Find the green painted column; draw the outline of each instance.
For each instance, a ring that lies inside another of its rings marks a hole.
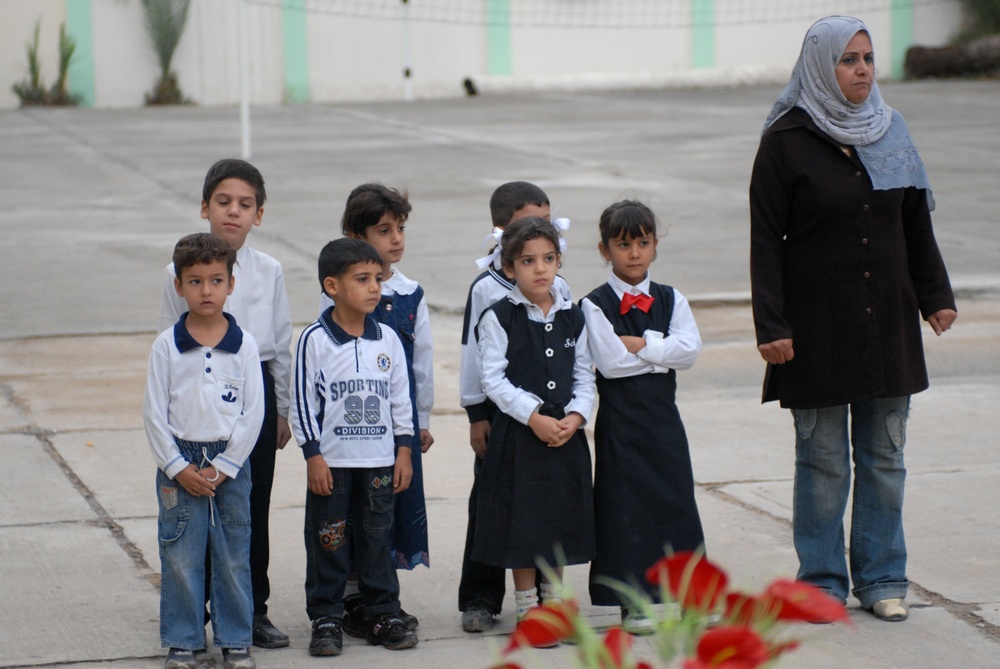
[[[488,59],[487,66],[488,74],[492,75],[509,76],[512,72],[511,33],[510,16],[510,0],[487,0],[487,39]]]
[[[66,30],[68,35],[75,40],[76,46],[68,72],[68,86],[71,93],[80,96],[82,106],[92,107],[95,103],[96,93],[94,63],[91,0],[65,0],[66,14]]]
[[[284,97],[286,103],[301,103],[310,101],[309,61],[308,54],[306,0],[282,0],[282,19],[284,70]]]
[[[914,38],[913,34],[914,18],[913,0],[894,0],[891,4],[891,62],[888,76],[892,79],[902,79],[904,75],[904,67],[906,51],[912,44]]]
[[[715,44],[715,27],[714,0],[691,0],[691,64],[694,69],[701,69],[714,67],[716,63]]]

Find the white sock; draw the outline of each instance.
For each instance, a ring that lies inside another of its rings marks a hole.
[[[540,583],[540,598],[546,603],[554,603],[563,601],[563,599],[559,593],[557,587],[553,584],[545,582]]]
[[[515,590],[515,600],[517,620],[522,620],[530,609],[538,606],[538,596],[536,587],[523,591]]]

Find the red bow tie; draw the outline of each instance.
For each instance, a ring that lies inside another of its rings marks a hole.
[[[624,293],[621,302],[620,313],[624,315],[628,312],[633,305],[647,314],[653,302],[653,297],[648,295]]]

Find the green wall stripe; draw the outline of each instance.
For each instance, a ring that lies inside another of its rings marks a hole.
[[[902,79],[904,75],[904,65],[906,51],[913,42],[914,36],[914,12],[912,0],[895,0],[891,6],[891,69],[889,75],[891,79]]]
[[[488,55],[487,70],[490,75],[508,76],[512,74],[511,30],[510,19],[510,0],[487,0],[487,43]]]
[[[715,27],[714,4],[713,0],[691,0],[691,9],[692,25],[691,40],[692,46],[691,59],[692,67],[698,69],[714,67],[716,63],[715,46]]]
[[[305,9],[305,0],[282,0],[282,15],[285,103],[301,103],[310,101],[310,89],[307,32],[307,13]]]
[[[81,96],[81,105],[91,107],[95,104],[96,92],[94,64],[91,0],[65,0],[66,16],[66,32],[76,41],[76,48],[68,72],[68,84],[70,92]]]

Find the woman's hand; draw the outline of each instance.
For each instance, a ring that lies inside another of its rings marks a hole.
[[[794,359],[793,340],[789,338],[778,340],[757,346],[762,358],[770,364],[783,364]]]
[[[943,309],[930,316],[927,320],[937,336],[942,335],[945,331],[949,330],[954,322],[957,318],[957,311],[950,309]]]

